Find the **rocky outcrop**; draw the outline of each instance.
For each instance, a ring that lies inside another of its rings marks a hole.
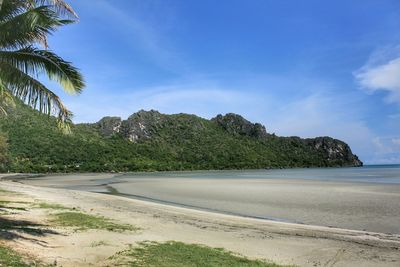
[[[356,155],[353,154],[349,145],[344,142],[340,140],[334,139],[330,137],[318,137],[316,138],[305,139],[306,143],[318,152],[323,155],[323,157],[328,161],[341,163],[338,165],[349,166],[363,166],[363,164]]]
[[[142,110],[133,114],[126,120],[122,120],[118,117],[105,117],[95,124],[102,135],[106,137],[110,137],[117,134],[133,143],[144,142],[142,141],[151,140],[156,136],[161,140],[172,142],[176,140],[180,142],[187,143],[196,142],[199,136],[206,136],[211,137],[216,140],[222,136],[227,134],[239,137],[236,142],[241,142],[240,136],[252,137],[255,142],[259,142],[264,145],[269,143],[276,144],[276,139],[282,148],[276,147],[277,151],[283,151],[288,148],[293,148],[286,152],[288,162],[300,148],[317,158],[320,166],[361,166],[364,164],[352,152],[349,146],[342,141],[328,137],[320,137],[307,139],[303,139],[299,137],[278,137],[273,134],[268,134],[265,127],[258,123],[252,123],[241,116],[233,113],[229,113],[225,115],[218,115],[210,121],[200,118],[194,115],[184,114],[166,115],[154,110],[147,111]],[[221,133],[220,128],[224,129],[227,133]]]
[[[135,143],[143,140],[150,139],[155,132],[161,127],[164,121],[164,115],[154,110],[147,111],[141,110],[140,111],[131,115],[127,120],[123,120],[119,117],[103,117],[100,121],[96,123],[99,128],[102,135],[108,137],[118,134],[131,141]]]
[[[104,117],[98,122],[97,123],[98,126],[102,135],[106,137],[109,137],[115,134],[120,132],[122,123],[122,119],[119,117]]]
[[[252,123],[241,116],[237,114],[229,113],[225,115],[218,114],[214,119],[210,119],[215,122],[222,127],[227,131],[232,134],[243,135],[256,138],[264,138],[268,135],[264,126],[258,123]]]
[[[143,140],[150,139],[154,133],[156,133],[158,129],[162,127],[163,121],[163,115],[157,111],[153,110],[147,111],[141,110],[138,112],[133,114],[126,120],[122,122],[121,134],[126,138],[132,142],[137,142]]]

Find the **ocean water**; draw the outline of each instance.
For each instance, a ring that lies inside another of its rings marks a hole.
[[[307,168],[285,169],[261,170],[227,171],[202,171],[174,172],[130,173],[122,175],[121,178],[151,178],[182,178],[205,179],[302,179],[309,180],[351,182],[375,183],[392,184],[400,184],[400,164],[394,165],[367,165],[363,167],[339,168]]]

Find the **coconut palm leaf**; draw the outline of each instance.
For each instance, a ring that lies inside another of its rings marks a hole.
[[[50,90],[44,85],[42,83],[14,67],[3,63],[0,66],[0,79],[11,94],[20,99],[25,103],[43,113],[52,114],[56,113],[60,125],[64,125],[70,123],[70,119],[72,114],[64,105],[58,96]]]
[[[70,63],[65,61],[54,53],[48,50],[40,50],[30,46],[16,51],[0,51],[0,58],[1,62],[6,63],[16,68],[25,73],[34,75],[38,73],[46,73],[49,79],[57,81],[68,93],[80,93],[84,86],[84,84],[82,76],[77,69],[73,67]]]
[[[0,112],[5,113],[5,108],[14,97],[20,99],[26,104],[43,113],[57,116],[59,125],[66,129],[71,121],[72,114],[64,105],[59,97],[37,79],[41,74],[45,74],[49,79],[58,82],[66,92],[77,94],[81,92],[85,85],[81,73],[69,62],[64,60],[51,51],[47,50],[47,36],[61,26],[74,22],[63,17],[77,17],[75,12],[68,4],[61,0],[0,0]],[[34,46],[39,43],[43,43],[46,49],[39,49]]]
[[[76,13],[73,9],[69,4],[62,0],[8,0],[0,1],[0,16],[4,18],[4,14],[8,14],[8,16],[12,16],[16,14],[20,13],[28,9],[33,8],[39,6],[51,6],[54,11],[61,16],[78,19],[78,17]]]
[[[53,32],[59,27],[74,22],[71,20],[61,20],[57,17],[57,13],[46,7],[43,6],[31,9],[26,12],[19,14],[0,24],[0,32],[2,33],[0,36],[0,47],[12,49],[12,48],[17,49],[31,44],[37,42],[41,43],[46,47],[48,47],[47,42],[47,36]]]
[[[62,0],[38,0],[36,1],[37,5],[50,5],[54,6],[54,10],[59,14],[63,16],[78,18],[78,16],[73,9],[69,4]]]
[[[0,22],[6,21],[14,16],[23,12],[24,11],[26,11],[27,3],[26,1],[18,0],[2,0],[4,1],[0,1]]]

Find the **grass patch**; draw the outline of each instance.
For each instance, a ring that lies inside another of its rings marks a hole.
[[[251,260],[244,257],[235,255],[223,249],[216,248],[212,248],[204,246],[171,241],[166,243],[146,242],[141,243],[139,247],[132,248],[121,252],[112,257],[121,263],[134,267],[186,267],[217,267],[221,266],[238,267],[279,267],[279,265],[258,260]]]
[[[129,224],[120,224],[116,223],[111,220],[104,217],[98,216],[89,215],[84,213],[78,212],[63,212],[61,213],[53,214],[53,219],[50,221],[57,225],[67,227],[73,227],[79,230],[99,229],[104,230],[120,232],[125,231],[134,231],[139,229]]]
[[[74,210],[71,208],[69,208],[59,204],[48,203],[42,202],[37,204],[36,203],[36,207],[43,209],[47,209],[64,210]]]
[[[35,265],[29,264],[24,261],[22,257],[12,250],[8,248],[2,247],[0,245],[0,266],[20,267],[24,267],[37,266]]]

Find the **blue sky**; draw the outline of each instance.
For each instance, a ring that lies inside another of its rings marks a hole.
[[[400,0],[338,0],[334,1],[260,0],[192,1],[182,0],[98,0],[86,1],[70,0],[70,4],[74,7],[80,18],[79,23],[62,28],[50,40],[50,47],[82,70],[87,82],[87,89],[79,96],[68,96],[54,85],[55,89],[75,115],[74,122],[94,122],[107,115],[126,117],[140,109],[155,109],[167,114],[185,112],[207,118],[230,112],[239,113],[251,121],[264,123],[268,132],[286,136],[314,137],[327,135],[347,141],[365,163],[400,163]]]

